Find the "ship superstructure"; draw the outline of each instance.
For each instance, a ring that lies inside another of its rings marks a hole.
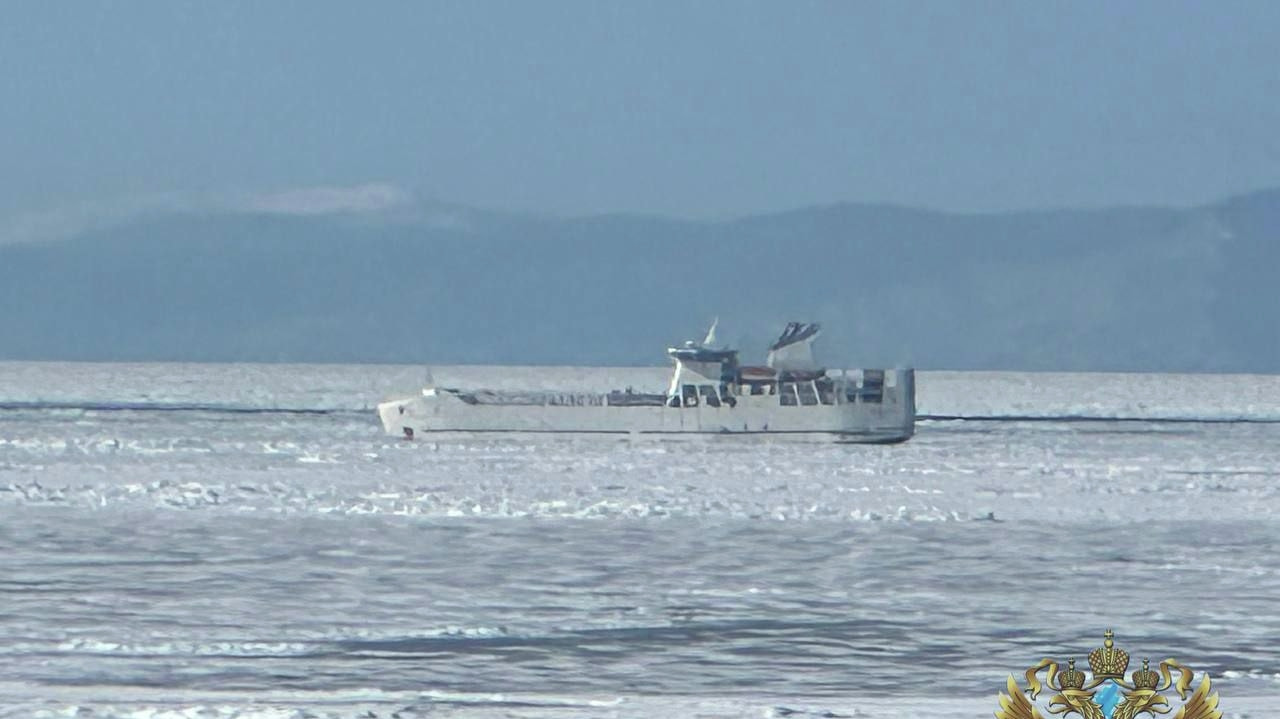
[[[764,366],[741,366],[737,350],[715,347],[715,324],[702,342],[690,341],[666,350],[675,365],[666,393],[635,392],[629,389],[601,393],[472,389],[428,385],[419,396],[385,402],[377,407],[386,432],[407,438],[452,433],[554,433],[636,435],[765,434],[830,437],[853,442],[899,442],[910,438],[915,430],[914,371],[910,369],[827,370],[815,362],[811,345],[821,331],[818,324],[792,322],[771,346]]]

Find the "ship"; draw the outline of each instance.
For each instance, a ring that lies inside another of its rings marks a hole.
[[[704,339],[667,348],[667,354],[674,366],[666,392],[639,392],[629,388],[604,392],[493,389],[442,386],[431,380],[418,395],[379,403],[376,409],[386,433],[407,439],[497,433],[685,437],[704,435],[767,435],[861,443],[897,443],[913,437],[915,420],[914,369],[826,369],[815,362],[812,346],[821,329],[817,323],[791,322],[768,348],[764,366],[740,365],[738,350],[715,346],[715,321]]]

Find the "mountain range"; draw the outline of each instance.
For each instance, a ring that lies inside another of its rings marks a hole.
[[[744,361],[757,361],[787,320],[820,321],[819,357],[834,366],[912,365],[923,368],[1122,371],[1280,372],[1280,190],[1269,190],[1192,208],[1133,207],[965,214],[866,204],[841,204],[711,222],[633,215],[546,217],[419,203],[365,212],[288,213],[264,209],[146,211],[52,240],[0,243],[0,359],[663,365],[665,346],[702,335],[713,318],[719,317],[719,338],[744,350]]]

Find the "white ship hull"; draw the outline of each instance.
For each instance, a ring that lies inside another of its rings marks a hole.
[[[883,387],[871,399],[858,394],[800,393],[791,404],[784,404],[778,395],[735,396],[731,405],[710,406],[704,401],[692,405],[626,406],[628,396],[616,394],[575,395],[538,404],[486,400],[484,394],[429,388],[418,396],[378,404],[379,417],[387,434],[408,438],[489,433],[518,433],[675,437],[705,435],[772,435],[795,438],[824,438],[847,442],[889,443],[905,441],[913,435],[915,418],[914,373],[910,370],[889,370]]]

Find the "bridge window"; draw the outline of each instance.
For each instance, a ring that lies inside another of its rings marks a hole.
[[[731,408],[736,407],[737,402],[736,395],[741,391],[740,388],[726,382],[721,382],[719,389],[720,394],[723,404]]]
[[[810,406],[818,404],[817,396],[812,382],[800,382],[796,384],[801,404],[805,406]]]
[[[796,406],[798,403],[794,383],[779,383],[779,392],[780,404],[783,406]]]
[[[699,388],[706,405],[710,407],[719,407],[721,403],[713,385],[701,385]]]
[[[864,370],[863,382],[860,391],[860,398],[863,402],[872,403],[880,403],[882,400],[885,375],[884,370]]]
[[[698,404],[697,386],[690,384],[686,384],[682,386],[682,403],[684,407],[696,407]]]
[[[883,396],[883,386],[879,384],[864,384],[861,388],[851,384],[846,385],[845,394],[847,402],[852,403],[881,403]]]
[[[834,405],[836,402],[836,396],[833,379],[825,377],[816,381],[816,388],[820,402],[825,405]]]

